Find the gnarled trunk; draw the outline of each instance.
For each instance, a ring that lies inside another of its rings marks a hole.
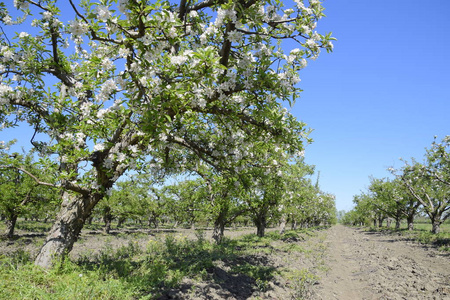
[[[63,260],[66,255],[72,250],[73,245],[77,240],[86,220],[90,215],[92,210],[94,207],[103,196],[99,194],[89,195],[75,195],[65,191],[63,194],[63,201],[61,205],[61,208],[55,219],[55,222],[49,232],[46,239],[35,260],[35,265],[36,265],[46,268],[50,268],[53,264],[55,260]]]

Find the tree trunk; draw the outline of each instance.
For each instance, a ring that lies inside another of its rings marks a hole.
[[[63,260],[68,253],[72,250],[73,245],[77,240],[86,220],[90,215],[93,208],[103,196],[99,194],[91,195],[73,195],[64,190],[63,199],[60,210],[55,219],[55,222],[49,232],[46,239],[35,260],[35,265],[36,265],[46,268],[51,268],[56,260]]]
[[[297,228],[297,224],[298,226],[297,222],[296,218],[295,220],[294,218],[291,222],[291,230],[296,230]]]
[[[400,229],[401,221],[401,219],[399,218],[396,219],[395,229],[398,230]]]
[[[414,229],[414,214],[410,215],[408,215],[407,218],[408,230],[411,231]]]
[[[381,217],[379,217],[378,223],[378,227],[381,228],[383,224],[384,219]]]
[[[122,227],[122,226],[124,223],[126,219],[125,217],[120,217],[118,218],[118,222],[117,226],[118,228]]]
[[[214,222],[214,227],[212,237],[216,242],[218,244],[219,244],[223,241],[226,219],[227,211],[225,210],[220,210]]]
[[[257,228],[257,236],[260,237],[264,237],[266,225],[266,219],[265,215],[259,215],[255,217],[254,222]]]
[[[103,219],[105,224],[104,228],[104,232],[107,234],[109,234],[111,229],[112,219],[113,221],[113,216],[111,213],[111,209],[109,206],[105,206],[105,207],[103,210]]]
[[[432,223],[432,228],[431,233],[436,234],[438,234],[440,232],[440,228],[441,222],[436,220],[433,220]]]
[[[390,228],[392,220],[393,219],[389,218],[387,219],[387,223],[386,227]]]
[[[280,228],[280,235],[284,234],[287,222],[287,218],[286,214],[283,214],[281,219]]]
[[[224,236],[224,232],[225,224],[224,222],[215,222],[213,231],[212,238],[217,242],[215,243],[220,244],[223,240]]]
[[[12,239],[14,235],[14,232],[16,223],[18,216],[17,214],[11,214],[5,221],[6,226],[5,235],[8,239]]]

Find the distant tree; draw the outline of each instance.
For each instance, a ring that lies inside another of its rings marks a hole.
[[[413,225],[414,217],[417,213],[421,204],[421,203],[414,198],[405,187],[401,180],[397,178],[393,180],[387,178],[383,179],[379,179],[371,178],[371,182],[369,188],[368,188],[373,197],[373,206],[395,220],[395,228],[399,230],[402,219],[406,218],[407,220],[409,230],[413,230]]]
[[[404,184],[411,195],[422,205],[423,209],[430,219],[432,224],[432,233],[438,233],[440,230],[440,226],[450,215],[450,136],[446,136],[439,144],[435,139],[430,148],[426,150],[424,162],[420,163],[413,159],[411,163],[404,161],[405,165],[399,170],[391,169],[391,172],[401,179]]]
[[[13,238],[16,222],[19,216],[30,216],[30,211],[34,212],[33,216],[36,216],[39,211],[43,208],[48,208],[58,194],[57,190],[39,184],[40,181],[51,182],[51,178],[52,174],[51,170],[44,170],[33,159],[33,153],[24,154],[14,153],[11,154],[3,149],[0,149],[0,213],[4,216],[6,225],[5,237]]]
[[[439,233],[441,224],[450,216],[450,187],[428,173],[425,165],[415,162],[411,164],[406,163],[402,170],[401,179],[411,194],[422,206],[424,211],[430,219],[432,226],[431,233]]]

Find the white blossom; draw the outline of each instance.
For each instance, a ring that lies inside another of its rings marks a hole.
[[[19,38],[24,38],[30,36],[30,34],[26,32],[22,32],[19,34]]]
[[[121,57],[125,58],[130,54],[130,50],[126,48],[120,48],[119,51],[118,55]]]
[[[228,40],[231,42],[237,43],[243,39],[243,33],[236,30],[235,30],[228,33]]]
[[[12,25],[12,19],[9,15],[5,15],[7,16],[4,16],[2,20],[5,24],[6,25]]]
[[[119,153],[117,156],[117,160],[120,162],[122,162],[126,160],[126,155],[123,153]]]
[[[68,29],[71,34],[76,36],[80,36],[87,33],[89,29],[89,26],[85,22],[77,20],[71,20],[70,22],[69,20],[69,25]]]
[[[179,55],[181,56],[172,56],[170,59],[172,64],[177,65],[182,65],[187,61],[188,57],[183,55]]]
[[[52,20],[53,14],[51,12],[47,11],[46,11],[42,13],[43,19],[44,20],[48,20],[48,21]]]
[[[8,96],[7,98],[8,93],[10,93],[14,90],[9,86],[4,84],[0,84],[0,105],[3,104],[8,104],[9,102]]]
[[[315,48],[317,46],[314,40],[312,39],[308,39],[305,44],[307,44],[305,45],[309,48]]]
[[[103,70],[109,70],[113,69],[114,65],[112,61],[108,58],[104,58],[101,63],[101,66]]]
[[[3,55],[3,59],[5,62],[14,58],[14,53],[9,47],[5,46],[4,45],[1,49],[0,53]]]
[[[103,21],[106,21],[111,18],[111,12],[109,11],[109,7],[101,5],[98,5],[95,11],[99,19]]]
[[[104,143],[99,143],[94,146],[94,151],[101,151],[105,149],[105,147]]]
[[[113,161],[109,156],[108,159],[107,157],[103,163],[103,166],[107,169],[111,169],[113,166]]]
[[[301,27],[303,33],[308,34],[309,34],[313,31],[312,30],[309,26],[303,25]]]
[[[133,153],[137,153],[138,152],[138,148],[137,145],[131,145],[127,148]]]
[[[119,0],[119,5],[118,3],[119,9],[119,11],[122,13],[126,13],[126,6],[128,5],[129,1],[130,0]]]
[[[24,9],[24,10],[29,8],[29,2],[28,2],[24,0],[14,0],[14,7],[18,9]]]
[[[104,118],[105,114],[106,114],[110,111],[107,109],[100,109],[97,113],[97,118],[102,119]]]

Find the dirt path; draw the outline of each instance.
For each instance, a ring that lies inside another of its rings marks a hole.
[[[450,299],[450,256],[412,242],[408,242],[402,237],[364,231],[346,227],[339,224],[329,229],[325,241],[328,249],[326,258],[327,264],[326,271],[320,274],[321,279],[316,291],[317,299],[329,300],[336,299],[342,300],[355,299],[432,299],[440,300]]]

